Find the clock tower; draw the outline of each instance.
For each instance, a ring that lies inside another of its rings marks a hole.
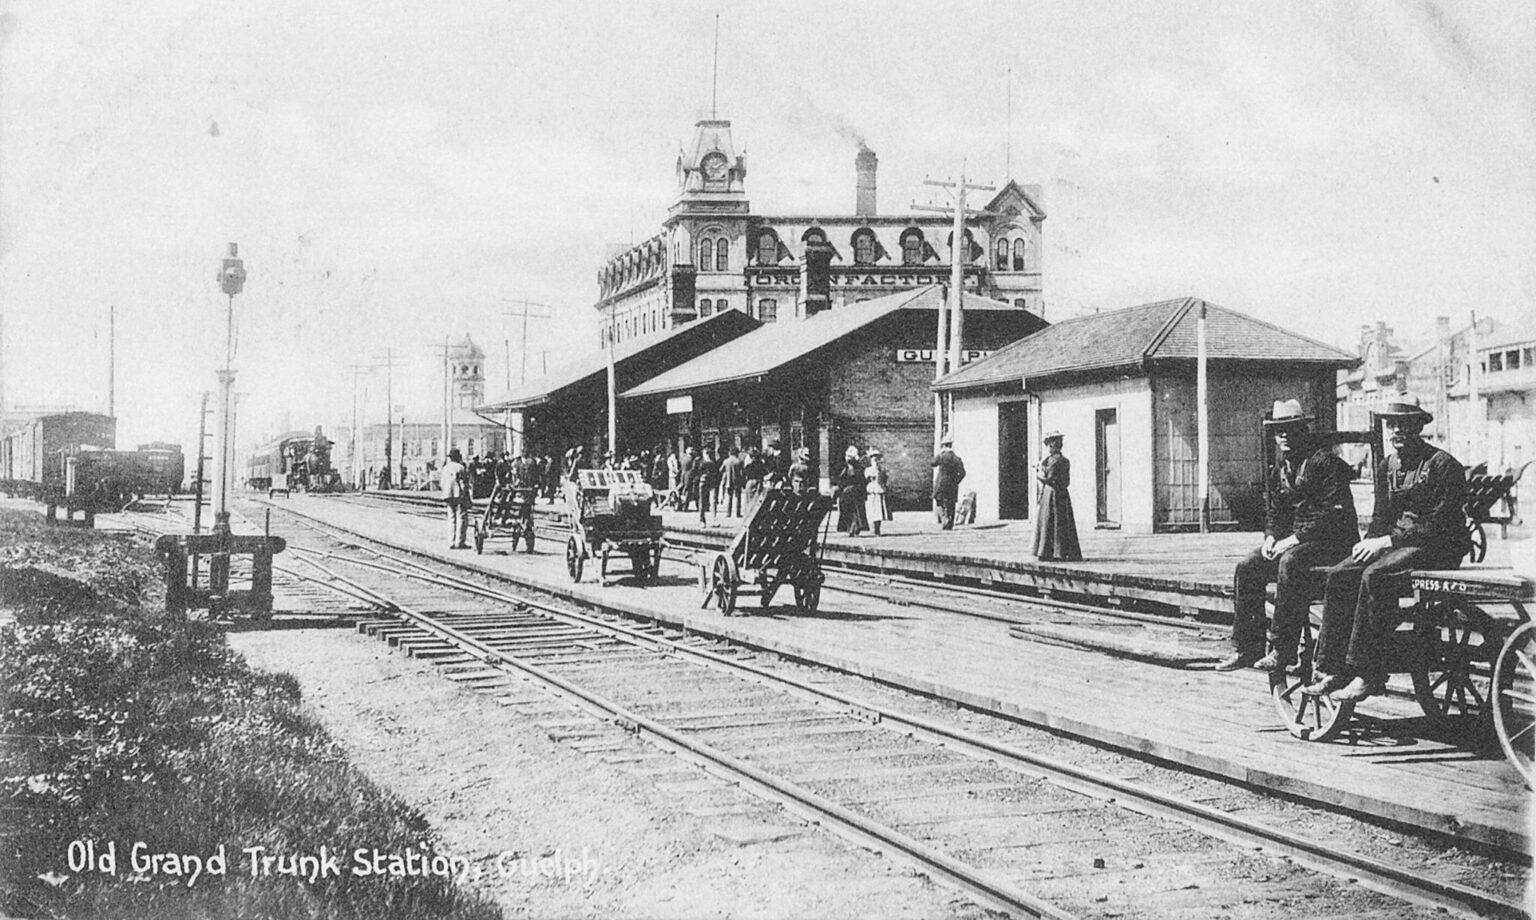
[[[730,120],[709,118],[697,121],[691,148],[680,151],[677,161],[678,198],[669,210],[669,219],[684,216],[716,216],[745,214],[751,209],[744,192],[746,169],[744,157],[737,154],[732,137]]]

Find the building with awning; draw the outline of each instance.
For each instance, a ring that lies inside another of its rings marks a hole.
[[[1078,525],[1146,532],[1195,528],[1200,520],[1197,392],[1198,326],[1205,315],[1208,384],[1210,517],[1214,525],[1249,527],[1262,522],[1264,477],[1261,422],[1276,400],[1298,398],[1319,431],[1334,428],[1335,374],[1357,361],[1351,354],[1300,334],[1200,299],[1187,297],[1069,318],[936,381],[933,388],[952,400],[955,448],[966,460],[969,475],[963,488],[975,490],[979,518],[1029,519],[1037,489],[1034,477],[1044,431],[1061,431],[1074,474],[1070,488]]]
[[[572,446],[583,445],[591,453],[607,449],[608,387],[608,352],[596,350],[477,406],[480,416],[502,419],[511,432],[514,453],[521,453],[525,446],[535,454],[558,457]],[[619,342],[612,351],[617,391],[634,387],[758,329],[761,324],[741,311],[727,311],[690,323]],[[618,415],[618,449],[626,452],[656,449],[665,415],[659,411],[647,417],[642,407],[622,408]]]
[[[934,422],[933,351],[939,309],[945,298],[944,288],[933,285],[820,312],[793,323],[768,324],[622,392],[621,419],[632,412],[646,418],[664,416],[668,450],[704,447],[735,450],[778,443],[786,454],[805,446],[825,483],[849,446],[882,449],[891,481],[890,501],[897,507],[924,507],[930,498]],[[1049,326],[1040,316],[1005,303],[965,293],[962,303],[967,360],[973,360]]]

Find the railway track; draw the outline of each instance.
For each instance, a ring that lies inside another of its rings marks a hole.
[[[1308,917],[1525,916],[1509,895],[1519,890],[1521,872],[1513,872],[1501,890],[1483,890],[1446,879],[1433,847],[1391,864],[1243,815],[1275,810],[1262,796],[1221,786],[1218,807],[1189,792],[1190,776],[1137,763],[1135,769],[1160,772],[1155,783],[1124,778],[1125,763],[1081,744],[1066,757],[1039,754],[1022,743],[1036,733],[985,718],[980,731],[920,711],[932,702],[909,699],[831,672],[781,662],[721,641],[671,632],[573,602],[517,591],[313,522],[278,514],[295,564],[312,584],[390,615],[363,618],[358,629],[441,667],[448,676],[485,692],[516,697],[531,683],[570,702],[584,717],[558,725],[561,735],[588,750],[621,750],[641,739],[810,820],[944,879],[982,903],[1017,916],[1200,916]],[[1302,824],[1351,821],[1340,816],[1303,815]],[[1109,772],[1081,766],[1109,757]],[[1334,838],[1358,833],[1334,824]]]

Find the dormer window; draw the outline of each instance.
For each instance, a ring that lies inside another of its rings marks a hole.
[[[902,264],[909,266],[921,265],[923,261],[923,234],[918,228],[909,228],[903,232],[900,239],[902,252]]]
[[[861,265],[873,265],[876,260],[876,253],[875,238],[873,232],[867,229],[861,229],[853,234],[852,240],[855,263]]]
[[[778,248],[779,242],[775,233],[770,230],[764,230],[757,236],[757,264],[767,266],[776,265],[778,261]]]

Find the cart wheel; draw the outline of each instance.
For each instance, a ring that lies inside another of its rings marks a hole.
[[[1326,742],[1336,737],[1351,721],[1355,702],[1336,702],[1327,694],[1315,696],[1303,693],[1302,688],[1316,680],[1309,650],[1304,650],[1301,657],[1301,667],[1296,675],[1283,670],[1270,673],[1270,689],[1275,708],[1287,730],[1295,737],[1303,741]]]
[[[1487,536],[1482,522],[1475,522],[1469,530],[1470,548],[1467,559],[1472,563],[1480,563],[1484,561],[1487,551]]]
[[[532,523],[528,522],[524,528],[524,533],[525,551],[533,554],[535,546],[535,530]]]
[[[1531,788],[1536,781],[1535,754],[1533,741],[1536,737],[1536,622],[1520,625],[1504,645],[1495,667],[1494,718],[1497,735],[1507,758],[1521,774],[1527,786]]]
[[[723,556],[717,558],[714,564],[713,579],[714,594],[717,606],[723,615],[731,617],[735,608],[737,596],[737,586],[734,572],[727,557]]]
[[[811,614],[818,610],[821,593],[821,582],[805,576],[801,581],[797,581],[794,586],[794,593],[797,606],[802,610]]]
[[[1415,695],[1425,714],[1448,734],[1462,736],[1486,729],[1492,717],[1493,671],[1498,644],[1490,634],[1497,624],[1476,605],[1455,605],[1435,602],[1422,604],[1415,611],[1414,635],[1418,646],[1418,659],[1412,673]]]
[[[566,549],[566,557],[568,573],[573,581],[577,582],[581,580],[584,556],[578,537],[573,535],[568,538]]]

